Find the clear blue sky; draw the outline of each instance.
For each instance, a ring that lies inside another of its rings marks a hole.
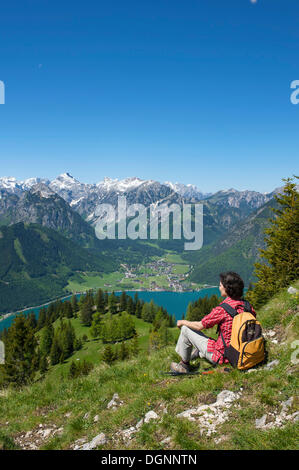
[[[290,82],[299,79],[299,0],[207,0],[114,0],[104,1],[26,0],[1,3],[0,28],[0,78],[6,85],[6,104],[0,106],[0,176],[15,176],[19,179],[35,176],[51,178],[67,171],[83,182],[97,182],[105,176],[121,178],[131,176],[196,184],[205,192],[233,187],[237,189],[253,189],[264,192],[281,185],[281,179],[298,172],[299,150],[299,105],[295,106],[290,103]]]

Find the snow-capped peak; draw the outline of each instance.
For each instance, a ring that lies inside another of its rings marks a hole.
[[[145,181],[137,177],[128,177],[121,180],[117,179],[118,178],[113,179],[109,177],[104,177],[104,179],[96,184],[97,187],[105,190],[108,191],[112,190],[117,191],[124,192],[133,189],[137,187]]]
[[[55,194],[49,187],[49,186],[43,183],[40,183],[33,185],[30,190],[30,193],[34,194],[38,194],[40,197],[44,198],[48,198],[54,196]]]
[[[189,184],[177,183],[179,182],[173,183],[169,181],[167,181],[163,183],[177,193],[186,198],[191,198],[198,200],[204,199],[207,195],[203,194],[196,185],[188,183]]]
[[[62,190],[65,189],[69,189],[74,186],[79,186],[84,185],[81,183],[68,173],[63,173],[55,178],[50,184],[50,187],[54,189],[58,189]]]

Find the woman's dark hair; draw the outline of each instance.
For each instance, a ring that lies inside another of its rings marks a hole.
[[[220,276],[220,280],[228,296],[235,300],[239,300],[241,299],[243,295],[244,283],[240,275],[234,272],[228,271],[230,272],[221,273]]]

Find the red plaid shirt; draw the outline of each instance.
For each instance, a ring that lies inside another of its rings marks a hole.
[[[216,325],[219,325],[219,334],[217,340],[210,338],[207,347],[207,351],[213,353],[212,359],[215,363],[219,360],[219,364],[230,362],[226,358],[223,362],[224,347],[220,332],[221,331],[224,339],[227,346],[229,346],[231,336],[232,328],[232,324],[233,318],[221,307],[217,305],[210,313],[204,317],[201,321],[205,329],[208,329]],[[222,301],[226,303],[237,310],[239,313],[245,310],[243,306],[244,302],[240,300],[234,300],[227,296],[224,301]],[[256,317],[256,313],[251,305],[252,312]]]

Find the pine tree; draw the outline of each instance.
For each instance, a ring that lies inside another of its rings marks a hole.
[[[54,335],[54,330],[52,325],[47,324],[44,328],[41,334],[41,338],[40,343],[41,354],[46,356],[50,354],[53,339]]]
[[[130,354],[134,357],[138,356],[140,348],[139,347],[139,342],[137,333],[136,333],[133,338],[130,345]]]
[[[126,342],[122,342],[120,348],[119,356],[120,360],[124,360],[129,356],[129,352],[127,347],[125,343]]]
[[[167,326],[167,322],[168,321],[164,320],[161,325],[158,331],[159,345],[160,348],[164,347],[171,343],[172,341],[172,337],[169,330]]]
[[[47,357],[45,355],[41,355],[39,365],[39,369],[41,373],[42,374],[46,373],[46,372],[48,369],[48,364]]]
[[[116,296],[113,290],[112,292],[109,296],[108,301],[108,309],[111,314],[116,314],[117,312],[117,307],[118,301]]]
[[[107,363],[109,365],[111,365],[115,359],[115,356],[112,348],[111,345],[107,345],[104,350],[103,355],[103,361]]]
[[[134,315],[135,313],[134,303],[132,297],[130,296],[128,296],[127,305],[127,311],[129,314]]]
[[[71,299],[71,304],[74,315],[77,311],[78,313],[79,307],[77,297],[75,294],[74,294]]]
[[[29,313],[27,317],[28,324],[34,331],[37,327],[37,322],[36,317],[33,311]]]
[[[104,304],[105,308],[108,308],[108,301],[109,297],[108,292],[106,289],[104,292]]]
[[[71,378],[75,378],[77,375],[77,369],[76,365],[74,361],[72,361],[70,365],[69,372],[69,377]]]
[[[61,350],[57,336],[54,336],[53,342],[51,347],[50,356],[50,360],[52,365],[58,364],[61,356]]]
[[[44,308],[42,308],[39,312],[37,323],[37,329],[39,330],[45,326],[46,320],[46,309]]]
[[[122,291],[120,298],[120,310],[121,312],[126,310],[127,308],[127,295],[125,291]]]
[[[102,314],[106,313],[105,312],[105,303],[104,294],[102,290],[103,289],[98,289],[97,295],[96,297],[96,301],[97,311]]]
[[[135,314],[137,318],[141,318],[142,312],[142,304],[139,298],[137,301],[135,310]]]
[[[24,314],[20,314],[15,318],[11,327],[7,330],[7,334],[5,338],[5,355],[4,376],[6,381],[18,386],[25,385],[33,379],[35,371],[35,361],[37,354],[36,348],[37,344],[33,329]]]
[[[151,330],[149,337],[149,346],[150,350],[154,351],[159,349],[160,342],[159,339],[158,331],[154,330]]]
[[[101,326],[103,318],[102,314],[100,312],[96,312],[93,316],[92,318],[92,322],[91,326],[90,333],[93,338],[100,337],[101,330]]]
[[[281,194],[274,196],[279,206],[272,209],[275,215],[270,221],[270,227],[265,230],[266,238],[265,236],[266,248],[260,251],[263,262],[259,262],[255,264],[255,274],[258,280],[254,285],[254,288],[248,292],[246,296],[251,303],[255,306],[259,306],[265,303],[276,292],[280,289],[287,286],[293,281],[299,278],[299,194],[293,179],[284,179],[285,185]]]
[[[90,326],[92,322],[93,310],[90,302],[85,302],[82,307],[81,309],[80,316],[80,320],[82,324],[86,326]]]
[[[155,331],[157,331],[160,327],[162,323],[165,318],[165,316],[162,310],[163,309],[159,309],[156,314],[153,322],[153,326]]]
[[[73,316],[73,310],[71,302],[67,301],[65,301],[64,304],[64,316],[67,318],[72,318]]]

